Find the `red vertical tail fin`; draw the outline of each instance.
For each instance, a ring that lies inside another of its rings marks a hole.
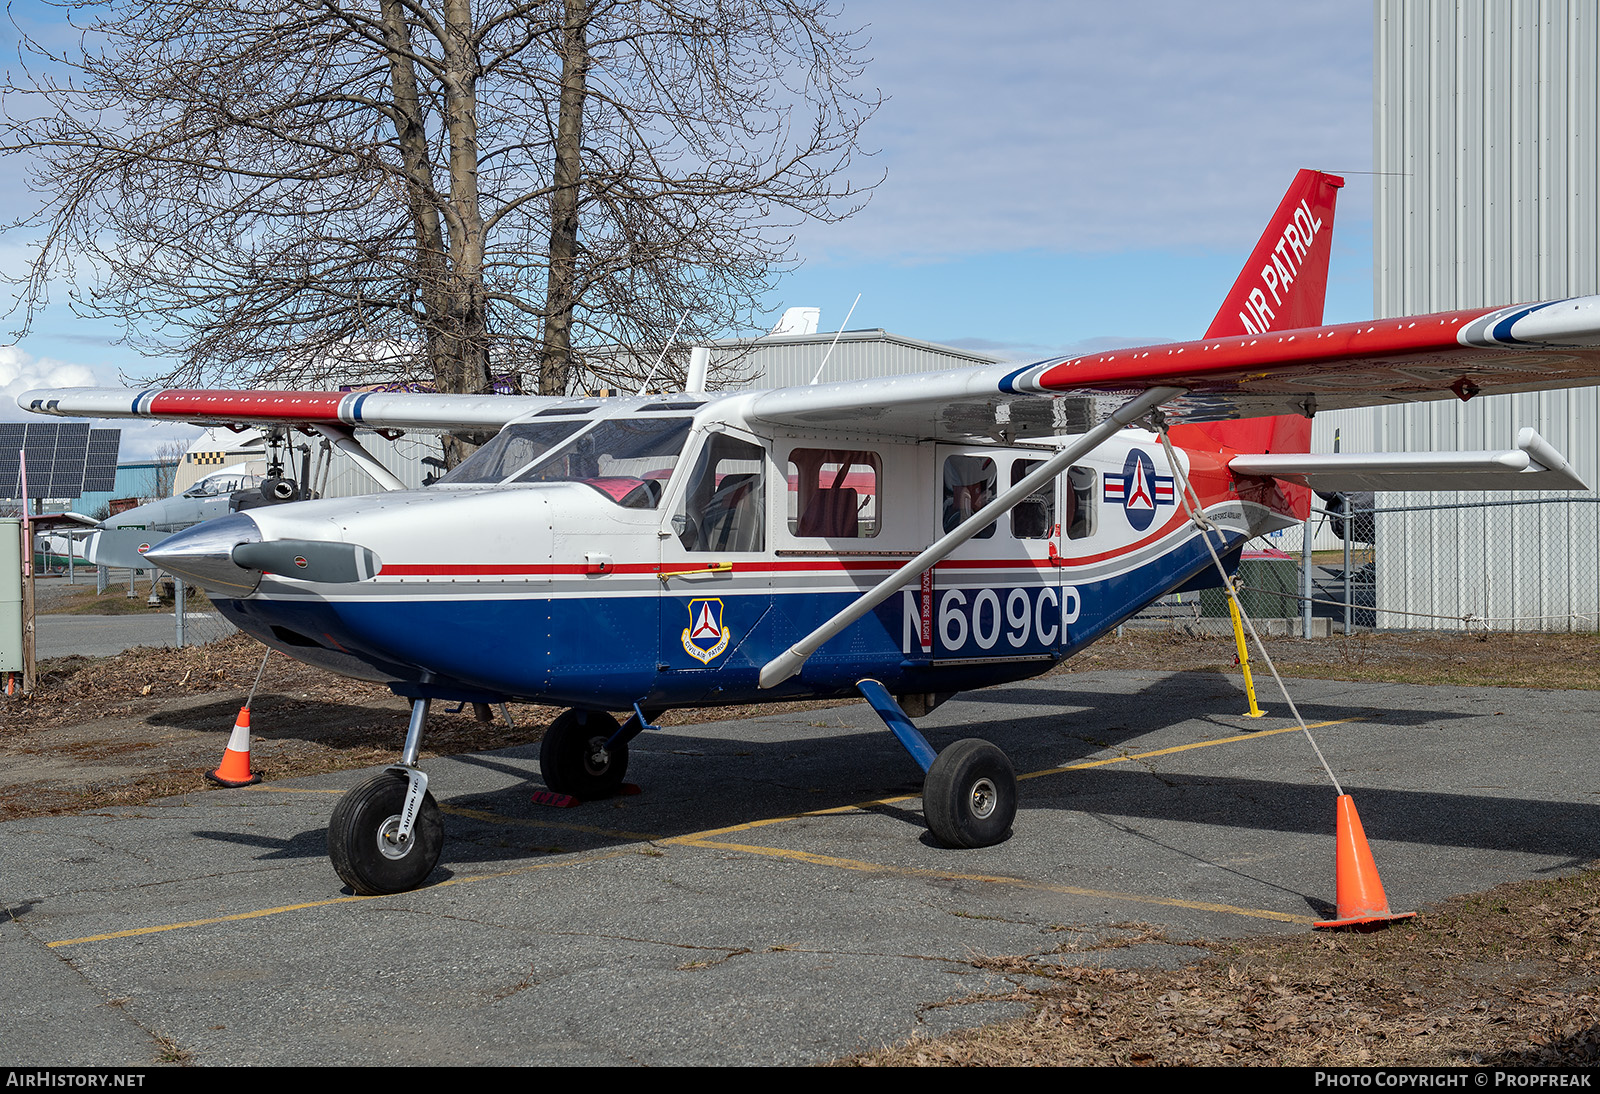
[[[1344,184],[1342,177],[1303,169],[1296,176],[1207,331],[1206,338],[1262,334],[1322,325],[1337,192]],[[1310,451],[1311,421],[1297,414],[1177,427],[1173,429],[1173,441],[1193,447],[1256,453]],[[1309,513],[1309,489],[1281,482],[1262,501],[1301,520]]]
[[[1345,184],[1341,177],[1303,169],[1296,176],[1207,331],[1205,338],[1264,333],[1322,325],[1337,191]]]

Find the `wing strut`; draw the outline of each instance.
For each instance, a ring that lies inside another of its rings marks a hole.
[[[1123,428],[1156,407],[1184,393],[1184,388],[1155,387],[1130,400],[1097,427],[1091,429],[999,496],[800,641],[762,667],[758,685],[766,690],[796,674],[813,652],[931,566],[943,560],[959,546]]]
[[[345,453],[386,491],[406,489],[405,483],[393,474],[354,438],[353,432],[346,427],[318,423],[311,427]]]

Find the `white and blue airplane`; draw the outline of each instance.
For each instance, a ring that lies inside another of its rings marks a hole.
[[[540,771],[551,790],[593,800],[619,789],[631,740],[672,707],[864,695],[926,773],[923,800],[928,826],[947,846],[982,847],[1007,838],[1017,807],[1017,782],[1006,754],[982,739],[961,740],[936,753],[911,722],[952,694],[1041,674],[1169,591],[1222,584],[1205,540],[1233,567],[1246,540],[1305,518],[1310,488],[1583,488],[1562,457],[1528,429],[1508,452],[1309,455],[1310,416],[1319,410],[1600,382],[1600,297],[1320,327],[1338,177],[1304,170],[1295,179],[1204,339],[1050,360],[774,390],[614,398],[182,390],[50,390],[21,395],[24,409],[64,416],[149,418],[317,431],[361,461],[357,429],[495,432],[494,438],[431,487],[407,491],[368,456],[366,467],[388,491],[364,497],[295,502],[226,516],[177,533],[150,553],[153,563],[205,586],[217,608],[242,630],[293,657],[349,676],[383,682],[413,705],[399,763],[340,799],[327,834],[335,871],[357,893],[403,892],[424,882],[440,857],[444,828],[418,757],[431,703],[529,700],[568,707],[543,737]]]

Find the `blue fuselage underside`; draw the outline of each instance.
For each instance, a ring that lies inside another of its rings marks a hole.
[[[728,586],[725,592],[663,593],[658,596],[554,596],[541,592],[498,598],[458,595],[438,585],[402,599],[218,598],[217,608],[243,631],[297,659],[347,675],[386,683],[403,696],[489,702],[515,698],[592,709],[625,710],[637,703],[646,710],[854,694],[857,680],[872,676],[896,694],[964,691],[1037,675],[1090,643],[1161,595],[1215,571],[1202,541],[1192,537],[1140,566],[1101,580],[1073,583],[1071,571],[935,593],[932,648],[923,646],[918,626],[922,593],[911,585],[819,649],[798,674],[772,690],[757,687],[761,666],[856,599],[856,592],[777,592]],[[690,635],[710,604],[714,620],[699,638]],[[1239,535],[1228,536],[1229,562],[1236,563]],[[715,647],[719,632],[729,636],[724,649]]]

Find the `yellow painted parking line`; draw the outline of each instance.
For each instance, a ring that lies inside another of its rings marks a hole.
[[[440,805],[440,811],[446,814],[471,818],[501,825],[572,831],[634,841],[655,841],[662,838],[659,834],[643,833],[570,823],[503,816],[490,812],[446,805]]]
[[[1308,925],[1316,921],[1313,917],[1223,904],[1067,886],[1002,875],[971,874],[924,868],[889,865],[816,854],[811,852],[706,840],[679,840],[687,845],[795,860],[810,864],[863,872],[875,872],[930,879],[977,882],[1072,895],[1206,911]]]
[[[459,807],[441,806],[443,812],[501,824],[579,831],[608,837],[670,845],[697,846],[800,861],[839,868],[943,879],[979,881],[1077,895],[1216,912],[1305,924],[1315,922],[1310,917],[1203,902],[1077,888],[1002,876],[972,875],[917,868],[890,866],[784,849],[715,841],[714,837],[758,829],[800,819],[862,811],[917,799],[921,794],[910,794],[767,818],[665,839],[649,834],[508,817]],[[256,918],[293,911],[380,898],[351,896],[238,913],[233,915],[132,929],[47,943],[52,948]],[[1070,765],[1057,766],[1018,776],[1018,781],[1220,745],[1243,742],[1300,730],[1296,725]],[[603,853],[541,862],[511,870],[448,879],[428,889],[522,874],[563,865],[577,865],[633,853],[629,848]],[[306,793],[342,793],[346,791],[260,786],[251,789]],[[1311,724],[1312,729],[1363,720],[1348,718]]]
[[[215,924],[248,920],[300,910],[365,901],[391,898],[383,895],[353,895],[256,910],[224,916],[136,928],[45,943],[48,948],[53,948],[132,937]],[[630,848],[572,858],[563,857],[560,861],[544,861],[505,871],[453,877],[415,892],[425,892],[457,885],[524,874],[558,865],[576,865],[606,860],[634,853]],[[401,897],[409,894],[393,894]]]
[[[1145,759],[1197,749],[1255,740],[1280,734],[1300,731],[1298,725],[1276,729],[1256,731],[1213,740],[1197,742],[1150,751],[1067,765],[1055,766],[1017,776],[1019,781],[1034,779],[1050,775]],[[880,806],[894,805],[921,798],[918,793],[865,801],[852,804],[773,817],[663,840],[664,843],[694,842],[708,837],[752,830],[799,819],[868,810]],[[1363,720],[1360,716],[1311,724],[1307,728],[1314,729]]]
[[[1074,764],[1048,768],[1018,776],[1019,781],[1070,771],[1082,770],[1119,763],[1135,761],[1197,749],[1264,738],[1280,734],[1300,731],[1300,727],[1296,725],[1270,730],[1255,731],[1214,740],[1197,742],[1145,752]],[[1314,729],[1360,721],[1362,716],[1309,724],[1306,729]]]

